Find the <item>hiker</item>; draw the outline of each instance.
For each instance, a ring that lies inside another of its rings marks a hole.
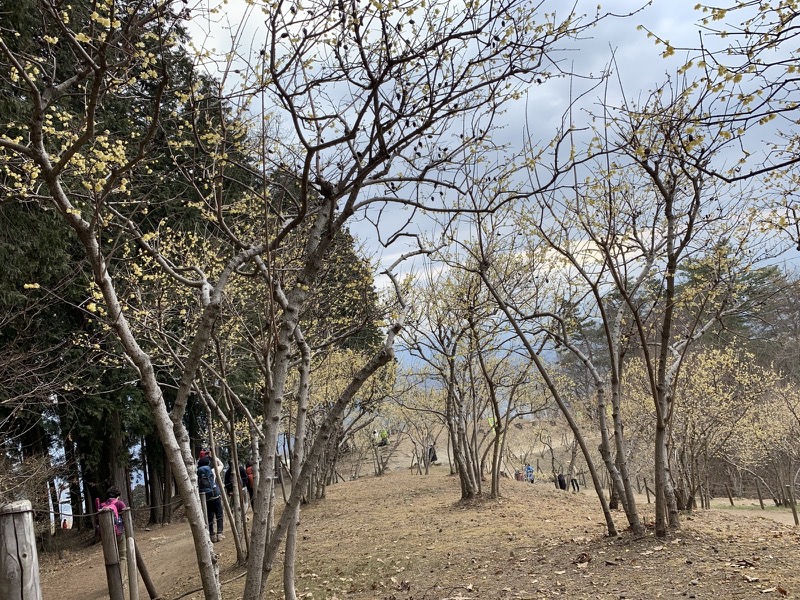
[[[234,488],[233,483],[233,464],[231,460],[228,467],[224,472],[223,480],[224,488],[226,493],[229,498],[232,496]]]
[[[216,482],[213,470],[210,465],[210,460],[208,456],[204,456],[198,460],[197,478],[198,476],[198,489],[200,493],[205,493],[210,537],[212,542],[217,542],[224,539],[223,530],[223,513],[220,488]],[[215,520],[216,522],[216,535],[215,532]]]
[[[563,474],[559,472],[557,476],[557,480],[558,486],[562,491],[566,491],[567,489],[567,484]]]
[[[384,429],[385,430],[381,430],[380,435],[380,441],[377,446],[383,447],[387,446],[389,441],[389,436],[388,431]]]
[[[231,460],[228,467],[225,471],[224,476],[224,488],[229,499],[231,499],[234,491],[233,472],[233,461]],[[237,480],[238,489],[247,488],[249,481],[248,475],[245,466],[239,463],[239,476]]]
[[[126,544],[124,538],[124,527],[122,519],[122,511],[126,508],[126,504],[120,499],[121,493],[118,487],[113,485],[107,489],[107,500],[99,505],[99,511],[110,510],[112,513],[115,532],[117,543],[120,562],[124,564],[126,557]]]
[[[572,490],[577,494],[580,490],[578,479],[574,477],[571,478],[571,482]]]
[[[214,457],[214,463],[216,468],[216,472],[222,474],[224,471],[224,465],[222,461],[218,457]],[[204,448],[200,450],[198,456],[198,460],[203,458],[207,458],[211,461],[212,455],[208,449]],[[214,467],[211,469],[214,470]]]
[[[438,458],[435,447],[435,443],[434,443],[429,447],[428,454],[429,464],[434,464],[438,459]]]
[[[525,480],[529,483],[533,483],[534,481],[534,471],[532,466],[528,463],[524,466]]]
[[[255,474],[253,464],[251,461],[247,461],[246,466],[246,471],[247,481],[246,485],[250,498],[251,506],[253,503],[254,498],[255,482]]]

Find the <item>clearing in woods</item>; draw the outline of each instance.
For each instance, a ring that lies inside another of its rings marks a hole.
[[[599,598],[603,599],[700,598],[728,599],[800,597],[800,531],[791,524],[791,512],[743,505],[740,510],[713,509],[682,518],[682,529],[667,539],[656,539],[652,533],[637,539],[625,533],[616,539],[605,538],[602,515],[592,490],[583,490],[578,494],[559,492],[546,482],[531,484],[504,479],[502,499],[460,504],[458,480],[448,475],[446,466],[436,466],[428,477],[399,472],[330,486],[327,499],[304,508],[300,524],[301,543],[297,567],[298,596],[319,599],[382,599],[389,600],[527,598]],[[201,597],[194,553],[187,524],[181,523],[136,533],[155,584],[165,600]],[[107,597],[100,545],[86,546],[76,532],[66,531],[64,541],[70,550],[40,556],[44,600],[89,600]],[[218,545],[225,599],[241,598],[243,568],[235,566],[235,550],[230,536]],[[280,564],[268,582],[267,598],[282,598]],[[645,521],[652,520],[652,509],[641,499]],[[616,512],[618,527],[624,527],[624,513]]]

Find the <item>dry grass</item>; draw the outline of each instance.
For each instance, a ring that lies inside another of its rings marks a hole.
[[[298,591],[319,598],[441,599],[446,598],[623,598],[684,597],[752,598],[773,587],[775,595],[800,591],[800,574],[794,569],[800,537],[797,531],[769,520],[710,510],[685,519],[683,529],[671,539],[659,540],[650,534],[636,540],[627,534],[613,540],[604,536],[605,529],[599,505],[591,492],[578,494],[559,492],[546,483],[532,485],[504,480],[502,499],[459,504],[458,482],[439,468],[426,478],[397,472],[380,479],[364,479],[330,488],[328,500],[305,510],[301,525],[303,544],[298,569]],[[618,526],[624,527],[624,514],[617,513]],[[271,597],[282,597],[279,587],[270,591]],[[645,520],[652,519],[645,504]]]
[[[500,598],[713,598],[717,600],[796,596],[800,593],[800,534],[797,529],[750,512],[715,510],[699,512],[683,520],[683,529],[664,541],[649,534],[637,539],[625,534],[613,540],[605,537],[602,515],[592,490],[575,494],[559,492],[546,483],[528,484],[504,479],[502,499],[460,503],[458,481],[446,474],[446,467],[436,467],[430,476],[413,476],[406,471],[331,486],[326,500],[304,508],[299,526],[302,539],[297,567],[297,589],[302,597],[322,599],[442,600]],[[141,535],[145,558],[153,564],[162,596],[169,599],[198,586],[191,539],[184,524]],[[77,577],[70,560],[43,574],[45,599],[72,600],[103,597],[103,563]],[[223,581],[232,579],[243,570],[233,564],[235,555],[230,537],[218,545]],[[282,598],[281,574],[274,571],[268,582],[267,598]],[[223,586],[225,599],[240,598],[244,580],[238,579]],[[76,552],[72,560],[86,562],[86,557]],[[618,525],[624,527],[624,514],[616,514]],[[645,520],[651,519],[644,504]],[[96,552],[94,547],[81,552]]]

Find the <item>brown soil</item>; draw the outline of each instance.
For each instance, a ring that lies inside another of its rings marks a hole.
[[[604,537],[604,525],[598,502],[590,490],[576,494],[559,492],[546,483],[528,484],[504,479],[502,499],[459,504],[459,484],[442,465],[426,477],[402,472],[335,485],[328,489],[328,498],[304,509],[300,527],[302,538],[297,567],[297,595],[308,598],[394,600],[516,598],[713,598],[717,600],[774,597],[800,597],[800,530],[762,515],[779,515],[776,511],[713,509],[682,518],[682,529],[668,539],[658,539],[651,533],[637,539],[626,533],[615,539]],[[192,540],[186,524],[174,524],[167,527],[137,532],[137,540],[162,598],[174,599],[200,586]],[[98,544],[40,557],[44,600],[89,600],[107,597],[101,550]],[[237,566],[231,537],[218,544],[225,599],[241,598],[243,569]],[[276,572],[269,578],[266,598],[282,598],[281,576]],[[643,505],[645,521],[653,519],[649,506]],[[619,528],[624,526],[624,514],[615,514]],[[778,518],[791,517],[791,513],[783,510]],[[201,591],[185,597],[201,599]]]

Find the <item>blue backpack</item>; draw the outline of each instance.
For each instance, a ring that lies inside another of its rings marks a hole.
[[[210,467],[208,466],[203,466],[198,468],[197,472],[198,480],[198,489],[200,493],[212,494],[214,491],[214,477]]]

